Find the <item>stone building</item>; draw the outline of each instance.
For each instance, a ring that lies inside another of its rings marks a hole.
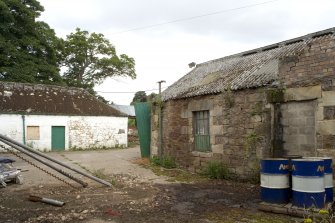
[[[162,147],[165,154],[175,157],[178,164],[197,172],[211,160],[218,160],[227,165],[230,170],[244,179],[258,173],[260,159],[267,157],[280,157],[290,155],[313,156],[321,156],[330,155],[335,157],[335,28],[329,29],[256,49],[199,64],[187,74],[176,82],[163,92],[163,140]],[[158,143],[157,111],[152,117],[152,154],[157,153]]]
[[[127,146],[127,124],[128,120],[127,116],[97,99],[83,89],[47,85],[20,83],[0,82],[0,133],[36,149],[50,151],[93,148]]]

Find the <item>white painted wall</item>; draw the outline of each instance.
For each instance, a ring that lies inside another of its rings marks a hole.
[[[127,146],[127,132],[128,118],[118,117],[110,117],[88,116],[72,116],[69,120],[68,125],[70,133],[69,135],[70,147],[88,148],[89,147],[106,147]]]
[[[25,118],[26,131],[25,133],[27,136],[27,126],[39,126],[40,128],[40,140],[28,140],[26,136],[26,144],[31,147],[41,150],[45,150],[50,151],[51,149],[51,127],[54,126],[65,126],[65,150],[69,150],[69,133],[70,133],[69,129],[67,125],[69,118],[72,118],[69,116],[51,116],[42,115],[44,116],[38,115],[26,115]]]
[[[74,147],[80,148],[99,147],[106,147],[127,146],[127,132],[128,118],[126,117],[89,116],[62,116],[40,115],[25,115],[25,134],[27,134],[27,126],[40,126],[40,140],[26,140],[26,144],[40,150],[51,151],[51,126],[65,126],[65,149],[67,150]],[[0,133],[23,143],[23,122],[22,115],[18,115],[0,114]]]
[[[0,114],[0,133],[9,137],[22,143],[23,141],[23,136],[22,131],[23,133],[23,127],[22,123],[23,123],[21,115],[12,115]]]

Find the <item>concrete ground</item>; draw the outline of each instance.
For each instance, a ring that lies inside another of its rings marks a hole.
[[[140,149],[138,145],[137,147],[127,149],[105,150],[90,151],[60,152],[61,153],[51,152],[45,154],[75,168],[87,172],[88,169],[91,172],[101,172],[106,175],[122,175],[126,174],[135,177],[140,181],[149,181],[155,183],[167,183],[166,177],[156,175],[151,171],[136,164],[132,163],[132,161],[140,158]],[[0,155],[1,156],[9,157],[17,160],[14,164],[15,167],[23,170],[24,182],[25,182],[22,187],[37,185],[44,185],[61,183],[61,182],[33,166],[22,160],[10,154]],[[55,172],[53,170],[28,157],[24,156],[26,158],[30,160],[35,164],[51,172]],[[71,175],[77,176],[89,183],[98,184],[88,179],[74,173]],[[57,174],[71,183],[71,180],[65,178],[61,175]]]

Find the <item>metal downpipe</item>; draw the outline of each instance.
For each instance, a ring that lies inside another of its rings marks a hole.
[[[23,144],[26,145],[26,132],[25,128],[26,130],[25,121],[25,115],[20,116],[22,117],[22,124],[23,136],[22,141],[23,139]]]

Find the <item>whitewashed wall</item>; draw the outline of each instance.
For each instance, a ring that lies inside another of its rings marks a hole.
[[[39,126],[40,128],[40,139],[38,140],[28,140],[26,136],[26,144],[31,147],[41,150],[51,150],[51,126],[65,126],[65,149],[68,150],[69,148],[69,136],[70,132],[67,124],[69,119],[72,117],[66,116],[48,116],[32,115],[29,115],[25,116],[25,122],[26,128],[25,133],[27,136],[27,126]]]
[[[0,114],[0,133],[9,137],[22,143],[23,141],[23,127],[22,123],[23,123],[21,115],[6,115]]]
[[[67,150],[74,147],[78,148],[101,147],[108,147],[127,146],[127,132],[128,118],[126,117],[89,116],[62,116],[40,115],[25,115],[25,134],[27,134],[27,126],[40,126],[40,139],[38,140],[26,140],[26,144],[40,150],[51,151],[51,126],[65,126],[65,149]],[[12,138],[23,143],[23,120],[21,115],[14,115],[0,114],[0,133]]]
[[[127,146],[127,132],[128,118],[118,117],[78,116],[71,116],[68,123],[70,140],[70,147],[77,147],[81,148],[94,147],[106,147]]]

